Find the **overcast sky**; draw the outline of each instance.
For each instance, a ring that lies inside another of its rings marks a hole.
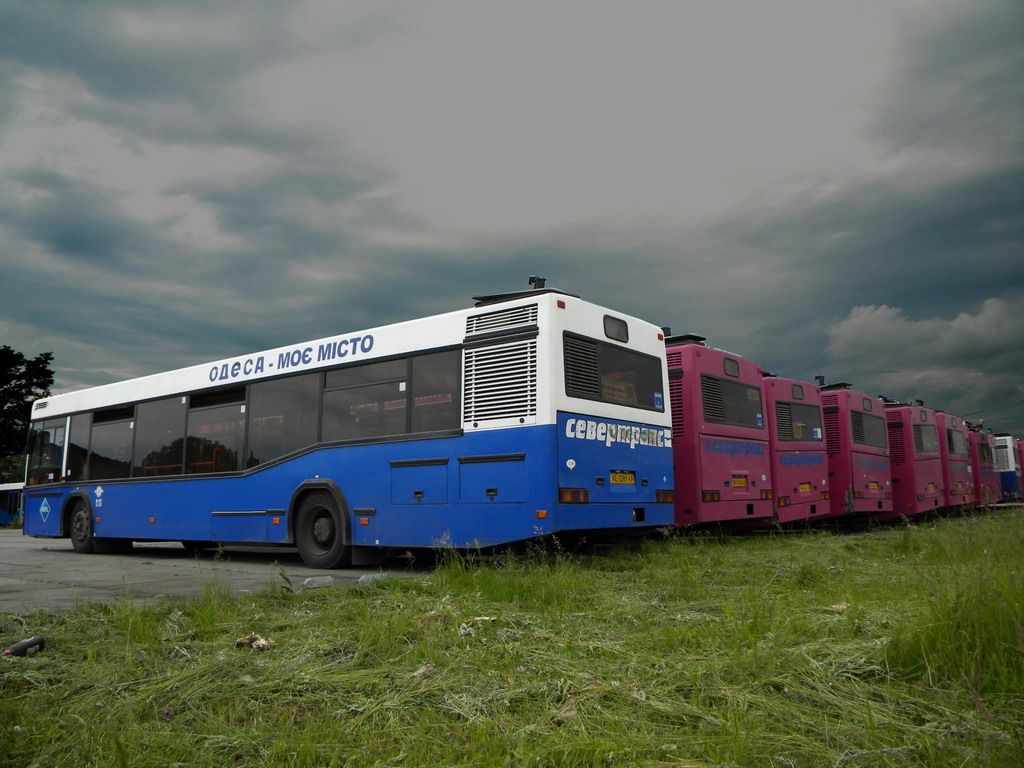
[[[526,288],[528,274],[545,274],[550,284],[751,358],[775,373],[810,380],[818,373],[873,394],[916,399],[1024,437],[1024,4],[1018,0],[682,0],[659,2],[400,2],[140,0],[0,0],[0,341],[30,355],[53,350],[58,392],[469,306],[471,295]]]

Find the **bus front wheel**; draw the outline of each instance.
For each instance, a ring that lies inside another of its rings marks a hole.
[[[69,533],[72,545],[75,551],[82,554],[90,554],[96,552],[96,541],[93,535],[93,527],[91,513],[85,504],[79,503],[72,510],[69,521]]]
[[[347,567],[351,562],[351,551],[336,503],[331,495],[325,492],[311,493],[304,499],[298,509],[295,527],[295,542],[302,560],[310,567],[328,569]]]

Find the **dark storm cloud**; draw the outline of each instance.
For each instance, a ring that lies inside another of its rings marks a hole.
[[[38,72],[77,82],[92,99],[82,96],[64,105],[68,114],[112,126],[141,137],[164,142],[197,142],[251,146],[272,152],[301,150],[316,142],[314,132],[279,128],[266,116],[255,115],[236,88],[264,69],[320,46],[352,50],[395,33],[399,26],[388,9],[373,9],[322,30],[317,43],[296,39],[291,21],[295,5],[268,0],[223,6],[180,0],[159,0],[142,4],[128,0],[70,3],[51,0],[6,3],[0,10],[0,63],[10,73]]]
[[[109,194],[85,183],[52,171],[36,168],[30,168],[8,176],[8,183],[18,187],[18,195],[0,195],[0,226],[6,226],[19,237],[43,246],[48,252],[61,257],[98,263],[117,263],[122,265],[145,249],[141,246],[147,235],[140,226],[118,214]]]
[[[545,230],[486,236],[436,231],[390,188],[401,184],[401,169],[362,155],[302,114],[270,114],[277,93],[247,89],[259,72],[291,63],[310,47],[350,50],[397,33],[397,15],[379,9],[320,31],[313,42],[296,36],[292,4],[262,2],[211,8],[206,2],[126,2],[18,2],[0,7],[0,131],[19,115],[30,75],[76,86],[82,93],[60,90],[64,103],[50,105],[59,119],[101,126],[141,161],[166,145],[244,152],[246,160],[208,170],[195,160],[146,193],[185,204],[156,220],[132,209],[132,181],[119,186],[27,156],[0,189],[0,248],[18,257],[11,277],[10,319],[31,318],[31,334],[58,346],[58,386],[93,384],[464,307],[475,294],[525,288],[528,274],[541,273],[554,285],[624,313],[707,336],[710,343],[747,356],[779,374],[809,379],[818,372],[902,396],[914,394],[968,410],[970,387],[1001,404],[1017,397],[1021,359],[997,345],[1018,346],[999,324],[1024,292],[1024,174],[1021,5],[965,3],[963,14],[906,13],[897,65],[868,136],[887,154],[875,168],[822,169],[815,178],[784,179],[768,190],[743,189],[747,203],[702,220],[577,221]],[[950,329],[983,328],[975,345],[952,344]],[[181,220],[198,211],[210,228],[181,235]],[[857,346],[857,327],[893,343]],[[949,343],[914,342],[934,330]],[[430,93],[423,93],[422,110],[435,109]],[[487,138],[497,154],[506,136]],[[40,293],[57,298],[38,311]],[[904,391],[895,375],[915,383]]]
[[[1019,149],[1024,138],[1020,118],[1024,111],[1024,18],[1024,5],[1016,0],[993,0],[983,3],[968,3],[936,17],[930,16],[925,5],[901,14],[906,52],[893,78],[894,86],[881,110],[877,127],[878,135],[897,147],[923,143],[933,147],[953,148],[957,146],[988,144],[990,149]]]
[[[73,76],[95,93],[115,101],[141,102],[171,100],[201,101],[215,97],[222,83],[266,63],[282,50],[281,19],[286,11],[280,3],[249,3],[220,11],[220,17],[210,18],[217,10],[204,3],[158,2],[141,5],[130,2],[98,2],[76,3],[33,1],[7,4],[0,14],[0,48],[3,58],[40,71]],[[128,13],[146,18],[154,25],[186,23],[193,26],[193,33],[170,36],[134,36],[126,33],[121,23]],[[212,27],[226,22],[229,13],[233,35],[217,37],[216,45],[209,45],[202,32],[204,19]]]
[[[1019,430],[1024,412],[1024,348],[1019,341],[1024,338],[1024,296],[1024,291],[1006,300],[993,298],[972,309],[949,318],[939,316],[911,320],[899,308],[873,305],[853,308],[847,317],[830,328],[827,352],[837,365],[855,365],[862,384],[888,396],[903,400],[924,399],[928,405],[969,418],[983,418],[994,428]]]

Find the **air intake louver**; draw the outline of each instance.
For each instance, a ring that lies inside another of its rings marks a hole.
[[[851,425],[853,442],[859,444],[866,444],[866,439],[864,427],[864,418],[862,413],[857,411],[851,411]]]
[[[826,450],[831,456],[840,453],[841,440],[839,432],[839,409],[837,405],[826,405],[829,398],[823,396],[823,424],[826,442]],[[834,396],[831,399],[832,403],[838,402]]]
[[[1008,447],[1005,445],[996,445],[995,448],[994,456],[996,467],[999,471],[1007,471],[1013,469],[1009,457]]]
[[[597,345],[593,342],[569,336],[564,336],[564,346],[566,389],[568,395],[592,399],[600,397],[600,378],[597,357]]]
[[[466,349],[465,354],[464,411],[466,421],[477,425],[481,422],[510,419],[519,420],[521,424],[537,415],[537,349],[536,340],[530,340]]]
[[[725,422],[725,407],[721,384],[717,378],[701,374],[701,388],[704,416],[705,421],[716,422]]]
[[[682,376],[678,375],[674,378],[670,373],[669,380],[669,390],[672,419],[673,434],[679,438],[685,434],[684,429],[684,413],[683,409],[684,391],[683,380]]]
[[[667,359],[669,374],[669,394],[672,417],[673,434],[680,438],[684,435],[684,388],[683,383],[684,373],[682,369],[682,352],[669,350],[667,354]]]
[[[890,459],[895,464],[903,464],[906,460],[906,452],[904,436],[903,424],[902,420],[887,421],[888,433],[888,439],[890,451]],[[919,441],[920,431],[918,426],[914,424],[914,436],[915,444],[918,452],[921,450]]]
[[[778,402],[776,405],[776,422],[778,437],[781,440],[794,440],[792,413],[790,404],[785,402]]]
[[[538,305],[519,306],[467,317],[466,334],[470,335],[484,333],[506,329],[535,325],[538,320]]]

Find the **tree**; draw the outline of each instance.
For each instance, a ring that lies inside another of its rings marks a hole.
[[[0,346],[0,481],[16,482],[22,479],[23,463],[21,457],[25,444],[32,401],[50,396],[50,387],[53,383],[53,373],[49,366],[53,359],[53,354],[49,352],[42,353],[31,359],[8,346]]]

